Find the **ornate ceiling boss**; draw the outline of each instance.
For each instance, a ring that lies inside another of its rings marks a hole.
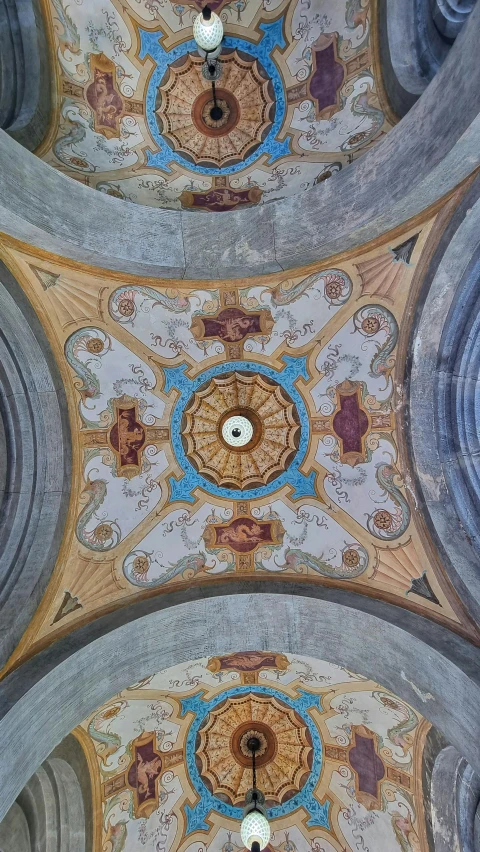
[[[264,486],[285,471],[297,450],[300,428],[298,415],[295,405],[286,392],[278,383],[259,374],[234,373],[215,377],[203,388],[194,393],[191,403],[185,411],[183,433],[187,456],[201,474],[219,485],[237,489]]]

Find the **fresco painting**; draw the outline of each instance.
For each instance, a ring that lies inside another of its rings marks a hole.
[[[199,3],[148,2],[144,0],[106,0],[100,5],[93,0],[71,3],[64,0],[47,0],[47,24],[54,39],[58,80],[57,116],[49,140],[40,153],[47,162],[92,187],[120,199],[144,205],[180,209],[221,212],[270,201],[306,191],[344,167],[384,136],[395,122],[384,98],[380,73],[374,62],[375,16],[369,0],[311,0],[248,0],[233,4],[217,0],[212,5],[222,17],[225,31],[219,97],[225,105],[225,126],[214,126],[209,119],[209,84],[201,76],[201,61],[192,38],[192,24],[201,7]]]
[[[246,652],[186,662],[152,675],[122,691],[94,713],[81,725],[88,736],[93,768],[103,788],[102,810],[97,815],[97,838],[102,845],[117,838],[116,852],[133,852],[139,846],[149,852],[161,849],[188,852],[208,849],[233,852],[242,849],[239,831],[244,790],[251,782],[250,760],[243,755],[243,737],[255,731],[263,745],[257,769],[260,787],[265,790],[272,835],[268,849],[272,852],[339,852],[344,849],[381,848],[387,852],[427,852],[423,813],[421,769],[422,750],[429,724],[403,702],[368,679],[321,660],[267,652]]]

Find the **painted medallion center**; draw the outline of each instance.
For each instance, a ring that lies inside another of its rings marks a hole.
[[[310,773],[313,755],[313,746],[308,728],[298,713],[279,699],[254,693],[241,696],[227,699],[209,713],[198,733],[196,753],[197,765],[202,779],[211,793],[221,800],[233,805],[241,804],[252,784],[252,757],[248,742],[253,738],[258,739],[259,747],[256,754],[257,782],[265,796],[268,807],[287,801],[302,789]]]
[[[271,129],[275,109],[273,87],[265,71],[254,57],[235,50],[222,53],[221,69],[222,75],[214,97],[210,83],[202,75],[203,60],[195,55],[186,54],[168,68],[158,89],[156,105],[156,117],[159,130],[171,147],[185,159],[197,164],[202,163],[207,166],[218,167],[242,161],[260,145]]]
[[[300,434],[300,422],[295,405],[285,390],[279,384],[263,375],[237,372],[215,377],[194,393],[184,413],[182,433],[186,455],[199,473],[217,485],[237,489],[244,489],[268,484],[286,470],[297,452]]]
[[[222,437],[227,444],[232,447],[243,447],[250,443],[253,437],[254,429],[252,419],[247,416],[241,415],[235,415],[233,416],[228,416],[222,427]]]

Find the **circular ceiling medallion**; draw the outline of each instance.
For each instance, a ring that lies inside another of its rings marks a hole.
[[[217,87],[216,92],[217,104],[221,114],[217,119],[213,114],[214,106],[215,106],[211,88],[207,90],[197,97],[192,108],[192,119],[195,126],[200,133],[206,134],[211,137],[218,137],[227,135],[237,124],[240,116],[240,109],[237,101],[234,95],[222,88]]]
[[[249,693],[243,696],[228,698],[208,714],[197,735],[196,760],[200,775],[210,792],[219,799],[235,806],[244,803],[246,794],[252,785],[252,760],[247,741],[253,737],[258,739],[260,746],[256,754],[257,785],[264,794],[268,807],[288,801],[302,789],[310,773],[313,756],[312,740],[306,723],[297,712],[278,698],[254,693]]]
[[[156,103],[156,118],[160,132],[169,145],[185,159],[197,165],[201,163],[207,167],[219,167],[240,162],[252,153],[262,142],[270,130],[274,117],[275,107],[273,86],[257,59],[237,50],[224,50],[220,58],[221,66],[220,85],[216,87],[217,109],[214,104],[211,83],[202,76],[203,59],[195,55],[186,54],[169,67],[158,89]]]
[[[251,442],[255,430],[250,418],[240,415],[234,415],[228,416],[222,426],[222,436],[227,445],[234,447],[243,447]]]
[[[300,423],[295,404],[285,390],[276,382],[259,373],[252,374],[236,372],[215,377],[194,393],[184,412],[182,434],[186,455],[199,473],[217,485],[237,489],[244,489],[268,484],[286,470],[297,452],[300,435]]]

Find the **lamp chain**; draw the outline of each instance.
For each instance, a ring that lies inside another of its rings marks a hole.
[[[252,750],[252,785],[255,792],[257,787],[256,782],[256,750]]]
[[[217,101],[216,92],[215,82],[216,81],[212,80],[212,89],[214,106],[216,109],[217,105]]]

